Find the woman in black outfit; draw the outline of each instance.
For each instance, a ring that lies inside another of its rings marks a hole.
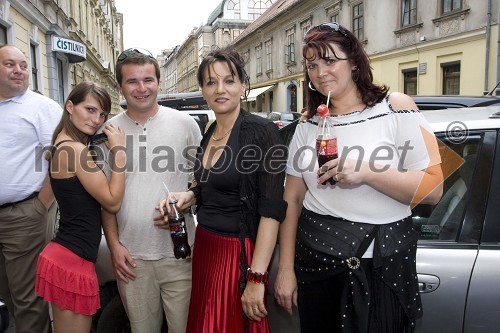
[[[241,109],[241,101],[246,95],[248,84],[243,62],[239,54],[230,47],[210,52],[203,60],[198,68],[198,81],[204,97],[216,116],[216,120],[203,137],[195,163],[195,173],[196,185],[187,192],[171,194],[176,197],[182,209],[196,203],[198,224],[193,252],[193,281],[187,329],[187,333],[212,332],[245,332],[264,333],[269,332],[266,306],[264,301],[267,284],[267,270],[276,241],[279,224],[285,217],[286,203],[282,200],[286,151],[281,142],[277,126],[273,122],[251,114]]]

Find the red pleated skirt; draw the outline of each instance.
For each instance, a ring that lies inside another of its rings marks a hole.
[[[242,294],[239,288],[240,266],[240,240],[236,237],[228,237],[215,234],[199,226],[196,230],[195,242],[192,258],[192,288],[186,333],[239,333],[246,332],[244,325],[248,325],[248,333],[266,333],[270,332],[267,317],[263,318],[260,322],[247,319],[243,313],[241,299]],[[245,239],[245,245],[248,263],[250,264],[254,248],[253,242],[249,239]]]
[[[35,290],[43,299],[56,305],[63,310],[70,310],[76,313],[90,316],[96,313],[100,306],[99,287],[97,277],[95,270],[95,264],[80,257],[65,247],[55,242],[50,242],[44,249],[39,256],[37,266]]]

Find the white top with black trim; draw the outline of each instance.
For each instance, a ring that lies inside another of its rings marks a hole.
[[[428,166],[440,164],[439,157],[431,162],[424,139],[422,130],[434,135],[428,123],[418,110],[394,111],[388,101],[389,94],[383,101],[370,108],[344,115],[332,116],[332,120],[335,125],[334,132],[337,137],[339,156],[358,160],[373,161],[377,170],[385,166],[409,170],[425,170]],[[340,217],[351,221],[378,224],[385,224],[400,220],[411,214],[409,204],[400,202],[375,189],[368,185],[353,186],[340,183],[333,185],[317,185],[318,166],[315,149],[318,115],[307,121],[298,125],[290,146],[287,167],[287,174],[303,178],[308,188],[304,201],[304,207],[318,214]]]

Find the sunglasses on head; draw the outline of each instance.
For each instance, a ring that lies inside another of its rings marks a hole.
[[[319,25],[311,27],[306,33],[306,35],[310,33],[312,31],[332,31],[337,32],[343,35],[344,37],[349,38],[345,30],[336,22],[326,22]]]
[[[117,61],[120,62],[124,61],[124,60],[132,54],[134,53],[138,53],[148,57],[149,58],[156,60],[153,56],[148,50],[139,48],[130,48],[126,50],[125,50],[118,56]]]

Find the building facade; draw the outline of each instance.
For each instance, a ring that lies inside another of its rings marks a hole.
[[[336,21],[354,33],[363,43],[372,63],[375,81],[387,84],[394,91],[401,91],[411,95],[433,94],[482,95],[484,91],[490,91],[500,80],[500,61],[499,2],[493,0],[318,0],[289,0],[275,2],[268,10],[245,29],[233,42],[235,47],[248,58],[247,69],[253,86],[246,106],[249,111],[277,112],[300,111],[304,105],[304,78],[302,56],[303,37],[310,27],[329,21]]]
[[[198,67],[203,57],[215,47],[222,47],[231,44],[250,24],[270,7],[276,1],[272,0],[259,1],[253,0],[222,0],[219,4],[209,16],[206,24],[193,29],[192,33],[187,37],[183,44],[179,46],[174,58],[169,60],[170,64],[176,63],[176,67],[177,81],[169,80],[166,89],[167,92],[190,92],[199,90],[198,83],[196,77]],[[174,72],[171,69],[169,73]]]
[[[119,52],[123,50],[122,15],[116,11],[114,0],[30,0],[0,0],[0,44],[10,44],[14,45],[23,51],[29,59],[31,70],[30,88],[39,92],[53,99],[62,105],[73,87],[78,83],[85,80],[97,82],[106,87],[112,98],[114,112],[119,112],[119,95],[114,74],[114,65]]]
[[[161,80],[165,83],[163,84],[164,89],[163,93],[173,93],[177,92],[177,58],[176,56],[180,46],[176,46],[167,56],[163,65],[162,76]]]
[[[162,93],[166,93],[168,89],[169,84],[169,80],[168,65],[171,64],[169,60],[174,49],[165,49],[161,51],[161,53],[156,58],[160,67],[161,74],[160,79],[159,92]]]
[[[194,28],[180,47],[176,55],[177,73],[177,80],[176,84],[177,92],[190,92],[199,90],[196,78],[196,74],[198,62],[198,50],[195,32]]]

